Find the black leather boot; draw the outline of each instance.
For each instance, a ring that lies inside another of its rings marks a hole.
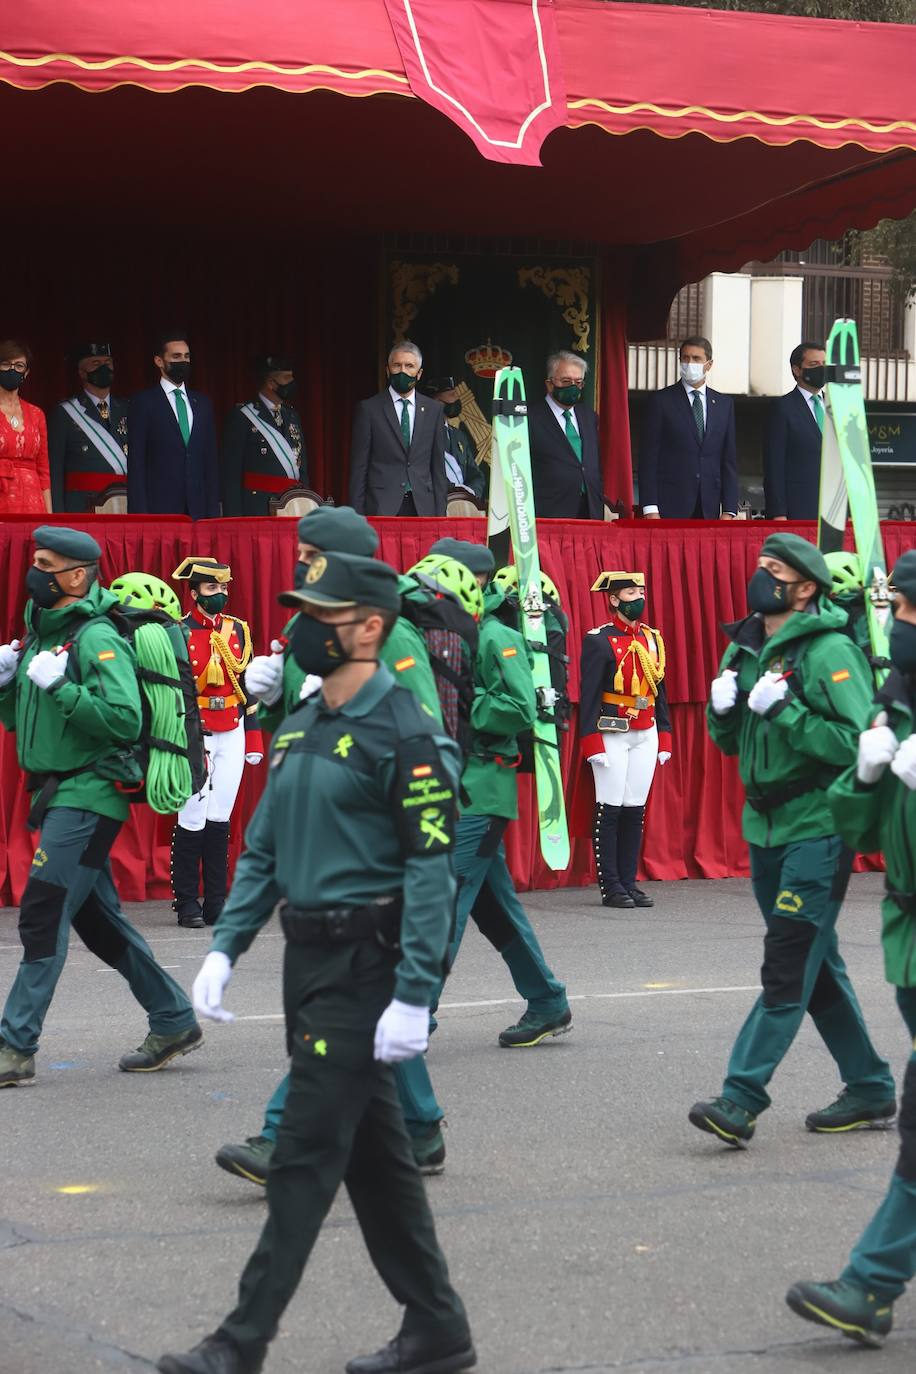
[[[198,929],[203,927],[204,921],[199,900],[200,868],[205,831],[189,831],[177,823],[172,837],[171,858],[171,882],[173,894],[173,908],[176,912],[179,925],[186,928]]]
[[[216,822],[208,820],[203,833],[202,867],[203,873],[203,922],[209,927],[215,924],[226,900],[228,883],[229,822]]]
[[[604,907],[632,908],[635,904],[621,880],[618,869],[618,824],[622,808],[597,802],[594,815],[593,839],[599,886]]]
[[[644,813],[645,807],[621,807],[618,825],[617,851],[621,884],[633,900],[633,905],[639,907],[652,907],[655,903],[650,896],[636,886],[636,873],[642,841]]]

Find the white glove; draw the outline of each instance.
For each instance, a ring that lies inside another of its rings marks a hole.
[[[543,686],[537,690],[537,696],[538,706],[544,710],[550,710],[555,706],[558,696],[558,691],[551,686]]]
[[[251,695],[257,697],[265,706],[272,706],[278,701],[282,693],[283,681],[283,654],[281,649],[271,654],[256,656],[251,659],[245,671],[245,685]],[[274,640],[271,645],[272,650],[279,642]]]
[[[317,675],[309,674],[304,680],[300,689],[299,697],[300,701],[304,700],[313,695],[322,687],[323,682],[323,678]]]
[[[222,1007],[222,996],[232,974],[232,967],[228,956],[220,951],[211,951],[207,955],[192,987],[192,1000],[195,1012],[202,1017],[218,1022],[230,1022],[234,1020],[234,1015]]]
[[[657,760],[659,765],[664,766],[670,759],[672,755],[670,751],[661,751],[658,753]]]
[[[18,668],[21,646],[20,641],[14,640],[9,644],[0,645],[0,687],[5,687],[12,681]]]
[[[404,1061],[423,1053],[428,1048],[429,1026],[429,1011],[427,1007],[413,1006],[393,999],[380,1018],[376,1027],[373,1058],[387,1064],[392,1064]]]
[[[916,790],[916,733],[909,736],[899,747],[890,766],[893,773],[911,790]]]
[[[610,761],[606,753],[602,752],[588,757],[587,763],[597,765],[603,767],[610,767]]]
[[[758,714],[764,715],[775,705],[783,700],[788,692],[788,682],[782,675],[768,670],[757,682],[748,697],[748,708]]]
[[[257,765],[261,763],[263,759],[263,752],[247,752],[245,755],[245,762],[250,765]]]
[[[27,669],[27,676],[39,688],[46,690],[58,683],[65,675],[69,657],[68,651],[63,650],[55,654],[47,649],[36,654],[31,661]]]
[[[898,752],[898,741],[887,723],[888,718],[886,712],[880,711],[872,727],[861,734],[859,738],[858,759],[856,774],[858,779],[867,786],[877,782]]]
[[[712,682],[710,692],[711,705],[714,712],[721,715],[725,714],[735,706],[738,694],[737,675],[735,670],[725,669],[722,674]]]

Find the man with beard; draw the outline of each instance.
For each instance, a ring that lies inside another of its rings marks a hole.
[[[155,343],[154,362],[161,376],[158,384],[132,398],[130,407],[131,427],[128,473],[128,505],[130,513],[188,514],[194,519],[214,518],[219,515],[219,484],[216,434],[212,405],[207,397],[186,387],[191,371],[191,353],[184,330],[164,331]]]

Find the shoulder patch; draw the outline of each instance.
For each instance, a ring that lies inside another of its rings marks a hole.
[[[445,772],[439,750],[431,736],[419,736],[399,741],[397,752],[397,773],[392,796],[394,819],[404,856],[431,857],[450,852],[453,844],[456,818],[456,801],[453,789]]]
[[[416,659],[410,655],[395,662],[394,666],[397,672],[402,672],[416,666]]]
[[[517,648],[509,646],[505,648],[501,651],[504,658],[509,658],[517,655]]]
[[[838,683],[850,679],[850,671],[847,669],[843,669],[831,673],[831,679],[834,683]]]
[[[97,655],[99,661],[104,661],[116,659],[116,654],[114,650],[105,650]]]

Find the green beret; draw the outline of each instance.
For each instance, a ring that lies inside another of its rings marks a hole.
[[[33,531],[33,540],[36,548],[52,551],[76,561],[78,565],[98,562],[101,557],[101,548],[94,538],[86,532],[62,526],[42,526]]]
[[[303,589],[282,593],[278,598],[279,604],[299,609],[312,605],[344,609],[360,605],[386,610],[399,611],[401,606],[398,574],[392,567],[376,559],[337,552],[317,553],[310,562]]]
[[[494,555],[486,545],[445,537],[436,541],[430,548],[429,553],[452,558],[461,563],[474,575],[491,575],[496,567]]]
[[[832,583],[832,575],[823,555],[812,543],[793,533],[788,532],[769,534],[762,547],[761,554],[779,559],[787,564],[806,579],[814,580],[822,590],[830,590]]]
[[[891,582],[894,588],[902,592],[909,602],[916,605],[916,549],[911,549],[904,553],[897,561],[891,577]]]
[[[298,523],[298,539],[325,552],[338,552],[370,558],[375,554],[379,543],[378,535],[364,517],[348,506],[337,507],[325,505],[318,507],[301,518]]]

